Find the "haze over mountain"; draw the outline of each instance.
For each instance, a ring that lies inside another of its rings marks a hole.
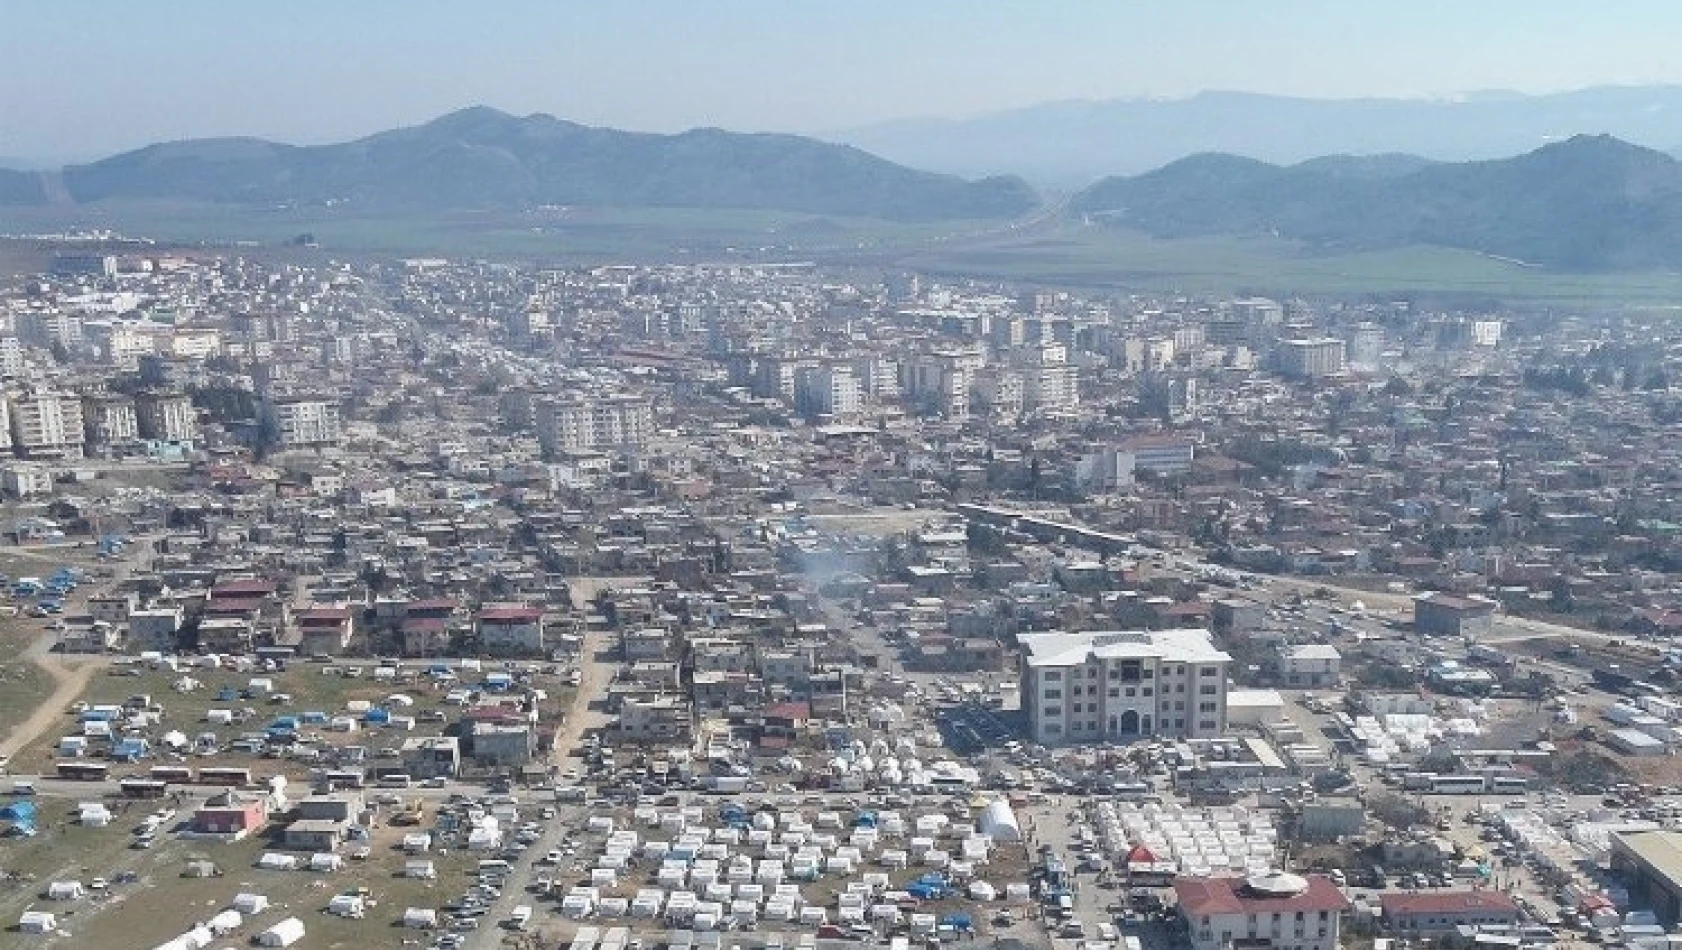
[[[915,167],[971,176],[1007,171],[1052,186],[1080,187],[1104,175],[1135,174],[1197,152],[1229,152],[1276,163],[1292,163],[1327,154],[1409,153],[1440,160],[1459,161],[1508,156],[1583,133],[1605,133],[1662,151],[1682,147],[1682,85],[1601,86],[1547,96],[1485,91],[1451,99],[1307,99],[1237,92],[1207,92],[1183,99],[1127,99],[1055,102],[961,119],[907,119],[840,131],[825,136]]]
[[[526,208],[539,205],[760,209],[907,220],[1010,217],[1035,207],[1038,199],[1022,180],[1004,177],[972,182],[900,166],[854,148],[791,135],[735,133],[703,128],[675,135],[640,134],[574,124],[541,113],[519,118],[482,106],[456,112],[419,126],[382,132],[350,142],[318,146],[293,146],[253,138],[201,139],[153,145],[61,171],[62,192],[48,175],[0,171],[0,203],[35,204],[66,194],[77,203],[132,199],[157,199],[243,205],[334,204],[380,212]]]
[[[1161,238],[1209,235],[1271,235],[1303,241],[1323,250],[1346,251],[1424,244],[1461,248],[1563,270],[1582,271],[1671,268],[1682,265],[1682,163],[1667,155],[1607,136],[1579,136],[1508,159],[1460,163],[1432,163],[1404,156],[1372,158],[1324,158],[1284,167],[1238,156],[1210,153],[1191,156],[1135,178],[1108,178],[1073,196],[1069,207],[1103,222],[1136,228]]]

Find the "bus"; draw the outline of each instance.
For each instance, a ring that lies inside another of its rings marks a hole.
[[[175,765],[159,765],[149,768],[149,778],[161,782],[180,784],[191,784],[194,779],[193,769],[187,766]]]
[[[328,770],[323,775],[323,780],[336,789],[355,789],[364,788],[366,781],[366,777],[364,772],[360,770],[340,769],[342,770]]]
[[[119,785],[120,793],[127,798],[163,798],[167,793],[167,783],[161,780],[133,777],[120,780]]]
[[[1482,794],[1488,790],[1488,783],[1485,777],[1480,775],[1433,775],[1429,781],[1428,791],[1433,794],[1448,794],[1469,795]]]
[[[56,768],[56,774],[61,779],[81,781],[103,781],[109,778],[109,765],[101,763],[75,762],[58,762]]]
[[[1522,776],[1497,776],[1491,779],[1491,790],[1498,794],[1525,794],[1528,790],[1528,779]]]
[[[247,768],[229,767],[203,767],[198,772],[198,783],[205,785],[217,785],[241,787],[250,786],[253,782],[251,770]]]

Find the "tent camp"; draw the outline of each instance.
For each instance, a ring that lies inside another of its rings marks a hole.
[[[288,947],[302,939],[305,933],[304,923],[296,917],[289,917],[277,923],[261,933],[256,937],[258,945],[266,947]]]

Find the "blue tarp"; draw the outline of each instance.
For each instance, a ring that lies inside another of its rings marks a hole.
[[[958,930],[965,931],[972,929],[973,925],[971,917],[967,914],[951,913],[939,917],[938,925],[944,927],[951,927]]]
[[[371,723],[389,723],[391,714],[389,710],[381,707],[375,707],[368,710],[363,717],[363,721]]]

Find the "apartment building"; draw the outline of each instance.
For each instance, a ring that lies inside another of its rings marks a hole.
[[[533,422],[539,442],[546,452],[636,448],[643,446],[653,433],[653,403],[645,398],[626,396],[610,396],[599,398],[540,399],[533,408]]]
[[[50,392],[27,392],[9,397],[9,420],[13,444],[18,451],[28,457],[69,458],[82,458],[84,441],[84,419],[81,399],[73,394]]]
[[[1020,693],[1034,741],[1047,745],[1124,741],[1149,737],[1210,738],[1224,734],[1227,721],[1227,671],[1232,658],[1215,647],[1208,632],[1199,628],[1150,631],[1100,631],[1023,634],[1018,637],[1023,653]]]
[[[190,397],[181,393],[141,393],[135,399],[135,410],[139,433],[144,438],[161,441],[176,442],[193,442],[197,437],[197,417]]]
[[[340,408],[337,402],[317,398],[299,397],[281,397],[265,403],[264,409],[271,427],[272,436],[279,447],[294,448],[337,444],[342,436]]]
[[[1318,378],[1342,374],[1346,368],[1346,344],[1344,340],[1328,337],[1290,340],[1282,342],[1279,354],[1279,369],[1282,374],[1293,378],[1304,379]]]

